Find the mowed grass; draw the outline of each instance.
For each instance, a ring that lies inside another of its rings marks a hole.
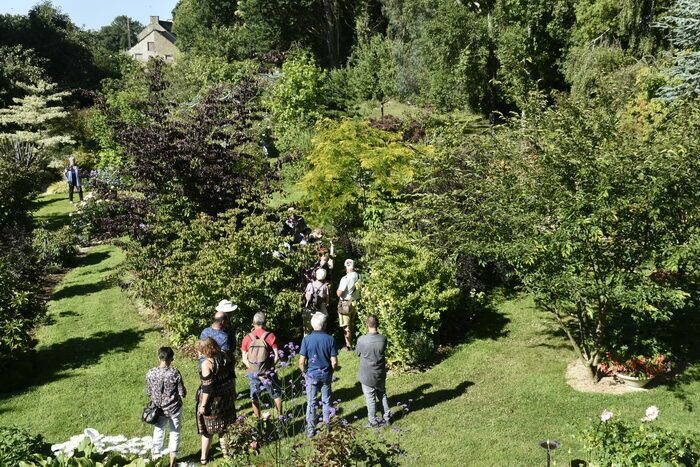
[[[466,343],[458,346],[450,356],[426,371],[393,375],[386,381],[392,407],[404,402],[411,408],[392,425],[400,432],[384,431],[389,440],[398,439],[409,455],[403,460],[406,465],[454,466],[461,465],[540,465],[546,457],[536,441],[546,438],[561,440],[563,448],[554,455],[560,465],[585,456],[573,436],[607,408],[619,416],[639,419],[648,405],[656,405],[662,411],[657,424],[700,434],[697,411],[700,400],[700,380],[691,380],[674,386],[662,385],[650,390],[621,395],[584,394],[571,389],[565,382],[565,367],[574,357],[563,338],[558,336],[546,313],[537,310],[527,296],[502,301],[492,312],[487,312]],[[157,348],[167,344],[167,337],[152,325],[147,324],[124,293],[110,279],[124,255],[115,246],[103,245],[91,248],[57,288],[49,305],[51,322],[40,329],[35,384],[21,393],[0,395],[0,424],[18,424],[43,435],[51,442],[61,442],[91,426],[104,434],[149,435],[151,427],[140,422],[139,415],[146,401],[143,378],[147,369],[154,365]],[[356,379],[357,359],[350,353],[342,352],[333,397],[341,400],[342,415],[359,426],[365,422],[364,400]],[[185,402],[182,454],[196,461],[199,442],[194,423],[193,396],[198,384],[197,362],[177,352],[175,364],[183,374],[190,394]],[[244,376],[239,372],[238,391],[246,391]],[[246,399],[237,404],[244,413],[250,413]]]

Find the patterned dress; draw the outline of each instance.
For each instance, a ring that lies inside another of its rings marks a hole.
[[[202,394],[209,394],[205,409],[205,416],[196,415],[198,433],[204,435],[211,435],[217,433],[223,433],[227,427],[235,422],[236,418],[235,402],[236,398],[234,366],[231,360],[225,354],[221,353],[213,358],[212,373],[205,378],[200,371],[201,385],[197,392],[197,411],[199,407]]]

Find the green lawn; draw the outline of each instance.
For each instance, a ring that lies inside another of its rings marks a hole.
[[[700,381],[695,379],[672,388],[662,385],[651,390],[616,396],[578,393],[565,384],[564,370],[573,356],[563,339],[556,334],[546,314],[534,308],[527,296],[502,301],[495,310],[487,313],[467,344],[462,344],[447,358],[427,371],[391,376],[387,384],[392,406],[399,402],[410,404],[411,410],[394,424],[401,433],[387,432],[390,438],[398,436],[409,455],[405,463],[416,465],[541,465],[545,455],[535,443],[542,437],[561,440],[563,448],[555,457],[562,465],[570,458],[584,457],[572,435],[606,409],[634,419],[642,416],[646,406],[657,405],[661,412],[659,424],[700,433],[696,410],[700,402]],[[91,248],[57,288],[49,305],[51,322],[38,330],[38,367],[34,385],[21,393],[0,395],[0,424],[14,423],[44,435],[51,442],[60,442],[90,426],[105,434],[147,435],[150,429],[138,419],[146,400],[142,380],[147,369],[155,364],[156,350],[168,341],[160,331],[144,321],[130,301],[109,278],[123,259],[123,253],[112,245],[103,245]],[[356,379],[357,359],[343,352],[333,396],[342,400],[343,415],[359,424],[364,423],[364,402]],[[186,402],[182,453],[196,459],[198,446],[190,394]],[[175,364],[182,372],[191,395],[198,384],[195,361],[177,353]],[[50,209],[46,215],[65,215],[67,202],[54,200],[42,206],[40,214]],[[239,391],[245,391],[243,378],[239,378]]]

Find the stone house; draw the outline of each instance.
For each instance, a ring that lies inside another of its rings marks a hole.
[[[150,22],[137,36],[139,42],[127,51],[128,55],[139,62],[146,62],[152,57],[160,57],[167,61],[174,61],[177,50],[175,43],[176,38],[172,31],[172,21],[161,21],[158,16],[150,16]]]

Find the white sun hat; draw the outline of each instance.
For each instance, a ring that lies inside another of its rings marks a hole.
[[[238,307],[237,305],[232,303],[231,301],[224,299],[219,302],[220,303],[216,306],[215,310],[219,312],[223,312],[226,313],[235,311]]]

